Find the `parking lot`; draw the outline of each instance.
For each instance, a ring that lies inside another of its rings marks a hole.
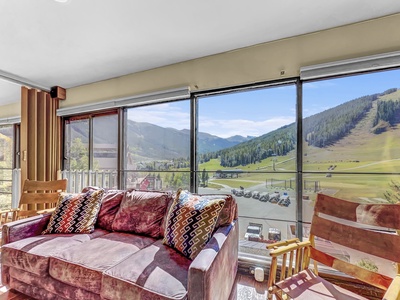
[[[247,189],[249,192],[258,191],[260,194],[265,193],[271,194],[277,191],[282,197],[285,192],[290,200],[290,204],[287,206],[281,206],[276,203],[272,203],[269,201],[263,201],[247,196],[235,195],[234,196],[238,203],[239,221],[239,239],[243,240],[249,222],[255,222],[263,224],[263,235],[267,238],[269,228],[278,228],[282,234],[282,239],[285,239],[291,236],[290,227],[295,225],[296,215],[296,203],[295,192],[292,190],[285,190],[267,189],[264,184],[260,185],[256,185]],[[221,193],[232,194],[232,187],[227,186],[218,190],[207,188],[199,188],[199,193]],[[240,189],[240,187],[236,187],[236,189]]]

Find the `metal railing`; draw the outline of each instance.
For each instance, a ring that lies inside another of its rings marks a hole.
[[[114,189],[118,189],[118,174],[116,170],[95,170],[97,171],[89,170],[63,170],[61,173],[62,178],[68,180],[67,191],[73,193],[77,193],[81,192],[84,187],[91,186],[97,186],[105,188]]]

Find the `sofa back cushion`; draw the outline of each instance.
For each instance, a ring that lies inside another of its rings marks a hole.
[[[223,208],[220,213],[219,217],[217,221],[216,228],[220,227],[221,226],[225,226],[231,224],[234,220],[238,218],[237,205],[236,199],[231,195],[227,194],[206,194],[200,196],[205,196],[209,199],[221,199],[221,198],[225,200],[225,203]]]
[[[137,234],[141,234],[157,238],[160,236],[160,229],[162,221],[166,212],[169,201],[173,195],[167,192],[165,192],[128,190],[125,194],[122,200],[118,211],[112,224],[112,230],[124,232],[132,232]]]
[[[96,228],[101,228],[112,232],[112,224],[117,213],[119,209],[121,202],[124,197],[126,190],[119,190],[105,189],[102,199],[101,205],[96,224]],[[84,188],[81,192],[86,192],[90,190],[99,190],[99,187],[90,186]]]

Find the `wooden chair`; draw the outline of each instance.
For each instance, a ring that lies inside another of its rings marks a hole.
[[[66,178],[61,180],[47,181],[42,181],[26,180],[23,185],[22,194],[20,198],[19,208],[15,209],[0,211],[1,216],[0,218],[1,224],[12,221],[36,215],[42,213],[51,212],[54,208],[58,200],[59,192],[66,191],[67,186],[67,182]]]
[[[366,299],[354,293],[330,283],[318,276],[317,262],[318,262],[351,276],[361,281],[386,291],[383,299],[400,299],[400,237],[397,233],[400,229],[400,204],[361,204],[343,200],[322,194],[318,194],[311,226],[309,241],[301,242],[297,239],[271,244],[268,248],[272,259],[268,282],[269,292],[268,296],[270,300],[274,294],[278,299]],[[393,278],[358,266],[332,256],[315,247],[316,237],[365,253],[366,255],[372,255],[392,261],[396,267],[397,275]],[[314,268],[310,268],[310,259],[314,260]],[[278,257],[281,262],[280,268],[278,270]]]

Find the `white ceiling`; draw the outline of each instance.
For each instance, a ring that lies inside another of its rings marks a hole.
[[[0,70],[22,77],[46,87],[57,85],[67,88],[141,71],[261,43],[375,18],[400,12],[400,0],[338,0],[332,1],[310,0],[201,0],[68,0],[65,4],[52,0],[0,0]],[[0,105],[19,101],[20,86],[0,79]]]

